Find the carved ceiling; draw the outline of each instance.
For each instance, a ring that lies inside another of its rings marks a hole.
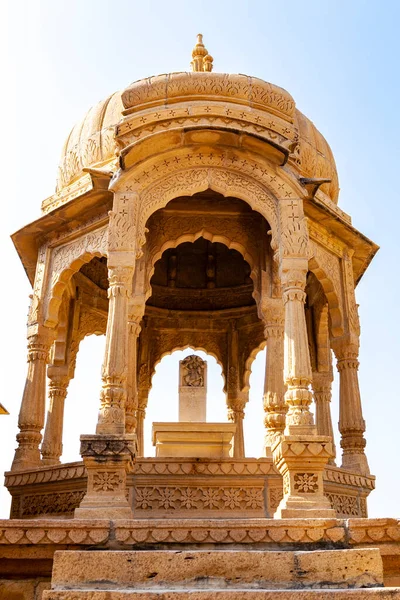
[[[89,262],[85,264],[80,268],[80,272],[84,275],[94,283],[101,289],[108,290],[108,278],[107,263],[107,259],[104,257],[99,258],[95,257]]]
[[[153,276],[151,280],[152,294],[148,301],[148,305],[171,310],[222,310],[226,308],[232,308],[250,306],[255,304],[252,294],[253,287],[250,275],[250,267],[239,252],[217,242],[213,243],[201,237],[193,243],[189,242],[183,243],[174,248],[166,250],[156,264]]]

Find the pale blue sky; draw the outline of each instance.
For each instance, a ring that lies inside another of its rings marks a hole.
[[[287,89],[294,97],[299,109],[311,119],[329,141],[336,159],[341,189],[339,205],[353,217],[353,224],[382,247],[357,289],[362,329],[360,380],[367,430],[367,451],[372,472],[377,475],[377,490],[370,497],[370,516],[399,516],[399,440],[400,395],[396,377],[399,372],[399,232],[400,206],[396,182],[399,171],[399,40],[400,2],[380,1],[228,1],[202,2],[179,1],[35,0],[3,2],[0,35],[2,66],[2,126],[1,163],[3,168],[1,242],[3,265],[2,306],[2,401],[13,414],[0,419],[0,472],[9,468],[15,446],[16,420],[25,377],[25,327],[30,287],[8,235],[40,215],[40,202],[54,191],[57,164],[63,143],[72,125],[96,102],[133,81],[154,74],[188,69],[196,34],[201,31],[217,71],[246,73],[268,80]],[[76,458],[79,433],[89,433],[95,427],[102,339],[88,339],[84,345],[67,402],[67,433],[65,458]],[[258,357],[252,382],[252,395],[246,422],[249,453],[256,453],[261,443],[263,356]],[[155,380],[148,423],[176,400],[176,361],[165,359]],[[216,366],[209,395],[217,406],[214,418],[223,418],[224,412]],[[8,496],[0,491],[0,517],[8,513]],[[337,389],[332,412],[337,423]]]

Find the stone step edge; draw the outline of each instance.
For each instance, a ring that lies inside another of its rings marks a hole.
[[[260,588],[267,589],[271,586],[275,588],[314,587],[323,583],[323,587],[356,588],[383,585],[383,573],[382,560],[378,549],[368,549],[300,551],[255,551],[249,552],[240,550],[222,551],[205,550],[185,551],[164,550],[152,551],[60,551],[55,553],[53,565],[52,582],[54,588],[59,590],[76,588],[109,589],[157,586],[188,587],[199,587],[207,582],[219,588],[223,586]]]
[[[356,590],[352,589],[342,590],[337,589],[323,590],[319,589],[313,590],[248,590],[244,589],[230,590],[223,589],[219,590],[164,590],[160,591],[138,590],[92,591],[87,590],[75,591],[68,590],[61,591],[49,590],[43,592],[42,600],[166,600],[276,600],[386,600],[400,600],[400,588],[372,588]]]

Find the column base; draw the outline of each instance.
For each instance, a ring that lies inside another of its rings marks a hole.
[[[16,449],[14,458],[11,467],[11,471],[16,471],[34,469],[39,467],[42,465],[39,447],[41,439],[41,435],[35,432],[32,434],[22,432],[17,435],[17,440],[20,445]]]
[[[136,455],[137,443],[135,434],[126,434],[122,436],[114,435],[87,435],[81,436],[81,453],[88,475],[88,485],[87,492],[80,505],[75,511],[74,518],[87,519],[128,519],[133,517],[133,512],[128,500],[128,492],[126,484],[126,476],[128,472],[132,471],[134,459]]]
[[[332,508],[328,499],[324,496],[323,471],[328,461],[333,455],[331,438],[327,436],[309,435],[300,434],[298,435],[284,435],[281,441],[276,443],[272,448],[273,458],[276,465],[283,477],[283,485],[284,495],[273,518],[335,518],[335,512]]]
[[[289,518],[301,519],[304,518],[318,518],[327,519],[336,518],[336,514],[329,501],[324,495],[322,499],[319,495],[314,501],[300,497],[292,496],[285,499],[283,499],[274,514],[274,518],[278,519]]]
[[[342,459],[342,463],[341,468],[352,471],[359,474],[364,475],[369,475],[370,471],[368,461],[366,455],[363,453],[355,453],[353,454],[343,454]]]

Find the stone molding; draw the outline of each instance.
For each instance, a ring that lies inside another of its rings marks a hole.
[[[105,545],[113,536],[120,545],[166,543],[241,543],[298,544],[331,543],[346,547],[371,544],[375,546],[400,543],[400,520],[387,518],[377,519],[288,519],[277,520],[263,519],[225,519],[221,520],[203,519],[185,520],[184,524],[178,519],[152,519],[120,520],[114,524],[108,520],[56,520],[52,519],[30,520],[0,520],[0,546],[18,545],[31,545],[40,546],[69,544],[73,546]]]
[[[109,540],[110,534],[110,522],[107,520],[95,520],[89,521],[73,520],[67,520],[41,519],[39,520],[4,520],[0,521],[0,545],[63,545],[67,544],[78,545],[91,545],[104,544]]]
[[[80,438],[81,442],[80,453],[82,457],[113,457],[128,456],[133,458],[135,454],[135,443],[132,438],[126,437],[126,439],[121,436],[115,436],[116,439],[112,439],[112,435],[105,436],[95,435],[82,435]]]
[[[240,103],[250,106],[259,106],[277,114],[290,123],[294,120],[295,104],[291,95],[284,89],[258,78],[245,75],[214,73],[188,72],[178,72],[148,78],[137,81],[128,86],[122,94],[122,100],[126,112],[140,111],[145,107],[162,106],[193,98],[200,98],[209,97],[219,101]]]

